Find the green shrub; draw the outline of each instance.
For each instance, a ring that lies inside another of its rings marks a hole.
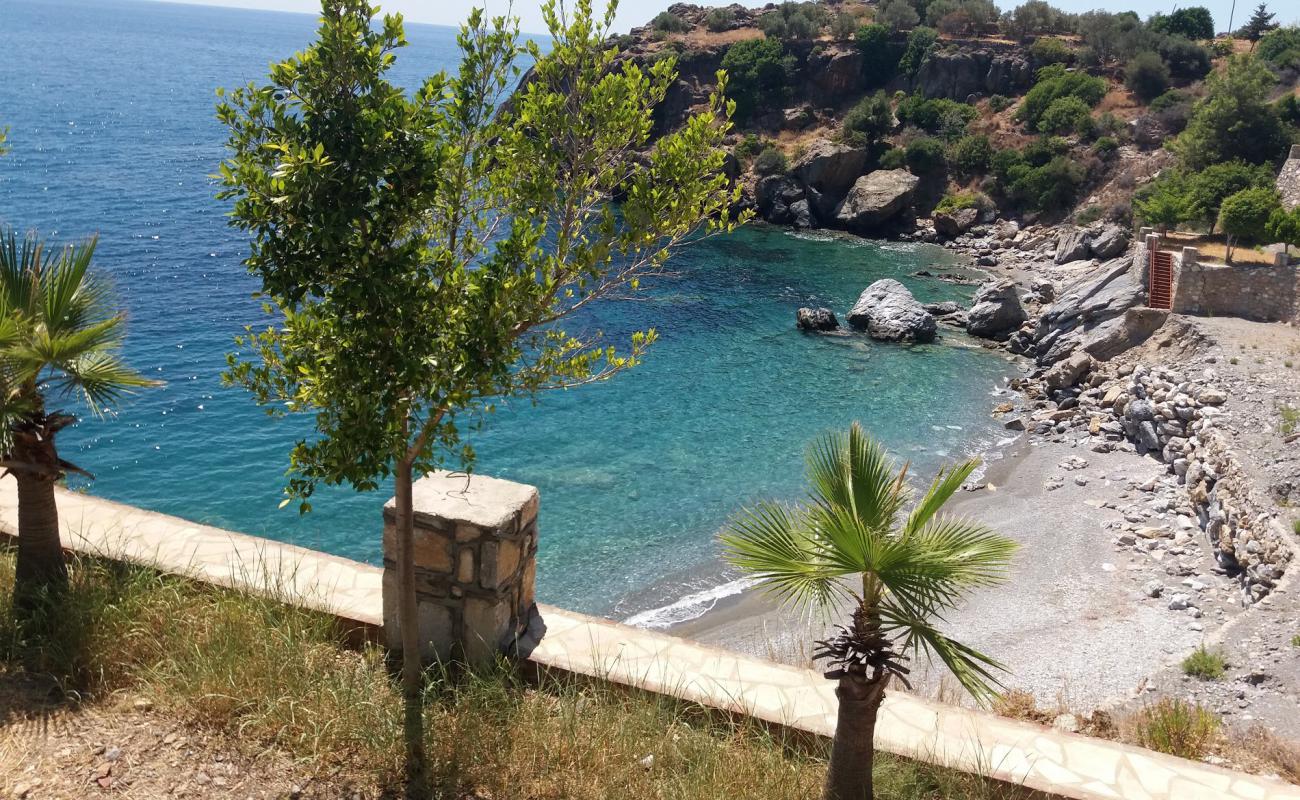
[[[1218,216],[1218,228],[1229,237],[1228,260],[1237,241],[1256,242],[1265,239],[1268,222],[1275,209],[1281,206],[1276,190],[1270,187],[1258,187],[1245,189],[1224,199]]]
[[[717,32],[728,30],[735,24],[735,15],[730,7],[715,7],[709,11],[704,20],[705,25],[710,31]]]
[[[1167,15],[1158,13],[1153,16],[1147,25],[1154,31],[1193,40],[1213,39],[1214,35],[1214,22],[1208,8],[1198,6],[1179,9]]]
[[[1039,132],[1061,134],[1076,132],[1082,133],[1090,129],[1091,117],[1090,106],[1077,96],[1064,96],[1053,101],[1040,117],[1037,125]]]
[[[881,154],[878,160],[878,164],[879,168],[888,170],[905,168],[906,164],[906,151],[902,148],[890,148]]]
[[[1189,759],[1199,759],[1207,755],[1220,730],[1220,720],[1211,712],[1198,704],[1194,706],[1182,700],[1165,698],[1143,708],[1134,717],[1134,734],[1141,746],[1161,752]]]
[[[918,93],[906,97],[899,103],[896,111],[899,121],[948,138],[955,138],[961,136],[967,127],[978,115],[978,111],[974,106],[942,98],[927,99]]]
[[[654,30],[664,33],[681,33],[689,31],[692,27],[690,23],[682,18],[668,11],[663,11],[654,17],[651,24]]]
[[[1141,52],[1129,61],[1125,68],[1125,85],[1143,101],[1148,103],[1165,93],[1169,86],[1170,75],[1169,70],[1160,56],[1152,52]]]
[[[944,195],[934,209],[935,213],[951,213],[958,210],[969,208],[988,208],[992,203],[985,197],[973,192],[958,192]]]
[[[893,32],[899,32],[911,30],[917,26],[920,21],[920,16],[909,0],[887,0],[881,5],[878,20]]]
[[[1075,220],[1077,225],[1082,226],[1087,226],[1101,218],[1104,213],[1102,207],[1098,204],[1091,204],[1080,210],[1076,215]]]
[[[830,27],[830,31],[833,37],[837,40],[845,40],[853,38],[858,28],[858,22],[855,16],[846,12],[841,12],[834,17]]]
[[[1274,177],[1271,169],[1263,165],[1251,165],[1238,160],[1210,165],[1201,170],[1186,174],[1186,189],[1190,215],[1188,221],[1199,219],[1208,227],[1213,226],[1218,217],[1223,201],[1230,196],[1249,188],[1271,188],[1274,184]]]
[[[722,59],[721,66],[728,74],[727,96],[737,103],[734,116],[737,122],[743,122],[761,109],[784,103],[788,97],[790,81],[795,65],[793,57],[786,54],[780,41],[773,39],[748,39],[730,46]]]
[[[968,135],[958,140],[951,146],[948,158],[949,164],[958,175],[968,177],[987,174],[993,157],[993,148],[988,137],[984,135]]]
[[[741,141],[735,146],[734,153],[738,159],[749,159],[754,157],[760,153],[766,145],[758,135],[750,133],[745,135]]]
[[[1092,151],[1100,157],[1107,158],[1115,154],[1119,148],[1119,143],[1114,137],[1108,136],[1104,136],[1097,139],[1092,146]]]
[[[855,35],[855,43],[862,57],[862,73],[869,87],[877,87],[889,82],[897,72],[899,60],[902,54],[902,44],[892,41],[890,31],[885,25],[871,24],[859,28]]]
[[[898,62],[899,71],[910,77],[914,76],[933,48],[938,39],[938,32],[933,29],[925,27],[917,27],[909,33],[903,53]],[[894,0],[895,5],[906,0]]]
[[[1279,433],[1284,436],[1289,436],[1300,428],[1300,409],[1287,404],[1283,404],[1278,407],[1278,411],[1280,420],[1279,425]],[[1300,525],[1300,521],[1297,521],[1296,525]]]
[[[1029,48],[1030,54],[1038,66],[1045,66],[1055,64],[1072,64],[1076,56],[1075,51],[1059,38],[1049,37],[1040,37]]]
[[[1300,647],[1300,634],[1296,634],[1291,639],[1292,646],[1296,647]],[[1297,520],[1293,525],[1293,529],[1296,535],[1300,535],[1300,520]]]
[[[1278,67],[1293,67],[1300,63],[1300,26],[1292,25],[1275,29],[1264,35],[1258,42],[1255,52],[1258,57]]]
[[[1156,38],[1148,47],[1155,51],[1163,60],[1168,67],[1172,76],[1180,80],[1188,81],[1199,80],[1209,73],[1212,66],[1211,53],[1203,46],[1178,36],[1165,36]]]
[[[908,167],[914,174],[921,175],[931,174],[943,170],[946,163],[943,144],[940,140],[928,137],[921,137],[908,144],[906,148],[906,162]]]
[[[1008,171],[1009,186],[1007,192],[1012,201],[1030,210],[1048,212],[1062,211],[1074,204],[1086,179],[1086,173],[1083,167],[1075,161],[1064,156],[1057,156],[1045,164],[1037,167],[1024,163],[1011,167]]]
[[[995,94],[989,97],[989,108],[995,113],[999,113],[1010,107],[1013,101],[1011,99],[999,94]]]
[[[1107,85],[1104,79],[1091,76],[1081,72],[1066,72],[1061,65],[1053,65],[1039,70],[1037,82],[1026,95],[1016,116],[1032,129],[1037,129],[1040,118],[1055,101],[1065,97],[1075,97],[1082,101],[1089,109],[1097,104],[1106,95]]]
[[[893,126],[893,115],[889,99],[881,90],[873,95],[866,97],[854,106],[844,117],[843,124],[847,139],[859,142],[875,141],[890,131]]]
[[[1074,27],[1074,16],[1052,6],[1043,0],[1028,0],[1004,15],[1001,22],[1001,27],[1006,35],[1020,39],[1033,35],[1071,33]]]
[[[787,158],[783,152],[774,146],[767,146],[756,157],[753,164],[754,171],[760,175],[769,175],[787,172],[788,166]]]
[[[1217,680],[1225,674],[1227,664],[1222,654],[1216,651],[1211,651],[1202,645],[1185,658],[1181,663],[1181,668],[1184,674],[1204,680]]]

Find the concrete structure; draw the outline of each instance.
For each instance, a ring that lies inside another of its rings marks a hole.
[[[880,713],[875,745],[881,750],[1080,800],[1300,800],[1300,787],[1136,748],[931,701],[900,691],[889,691]],[[223,586],[238,588],[332,613],[345,623],[370,629],[382,620],[381,568],[194,523],[81,494],[57,490],[65,546],[79,552],[138,563]],[[836,715],[835,685],[813,670],[782,665],[542,605],[547,634],[528,657],[536,666],[607,680],[823,736],[833,735]],[[13,478],[0,479],[0,534],[17,534],[17,492]]]
[[[413,488],[415,573],[417,592],[417,611],[423,659],[430,662],[455,656],[472,663],[489,663],[500,653],[531,645],[541,632],[528,633],[529,620],[536,618],[534,595],[538,533],[539,494],[534,487],[481,475],[437,472],[416,481]],[[383,509],[383,619],[386,642],[391,649],[400,650],[395,499],[390,499]]]
[[[1176,313],[1239,317],[1264,322],[1300,322],[1300,269],[1286,265],[1284,254],[1278,253],[1273,265],[1247,264],[1226,265],[1207,262],[1200,258],[1196,248],[1186,247],[1174,255],[1174,289],[1172,310]]]

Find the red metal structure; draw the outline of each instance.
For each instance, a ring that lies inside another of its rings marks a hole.
[[[1150,268],[1148,306],[1154,309],[1172,310],[1173,293],[1173,254],[1153,247],[1149,252],[1149,260]]]

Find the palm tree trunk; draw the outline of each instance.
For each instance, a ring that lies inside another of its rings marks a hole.
[[[68,573],[59,533],[58,511],[55,496],[55,480],[59,474],[57,453],[51,436],[40,437],[28,432],[15,433],[13,460],[21,465],[12,469],[18,488],[18,525],[19,531],[14,590],[15,608],[28,608],[42,591],[52,594],[62,592],[67,587]]]
[[[409,800],[429,797],[429,786],[423,739],[423,669],[420,646],[415,582],[413,508],[413,469],[411,461],[403,460],[396,465],[395,497],[399,602],[399,620],[402,648],[401,680],[404,700],[404,735],[406,751],[407,793]]]
[[[848,675],[840,679],[836,691],[838,703],[837,722],[824,792],[822,800],[873,800],[872,766],[874,757],[874,731],[888,676],[873,680],[857,675]]]

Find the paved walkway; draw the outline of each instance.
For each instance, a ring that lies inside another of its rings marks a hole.
[[[1126,746],[925,700],[902,692],[889,692],[881,712],[876,745],[886,751],[955,767],[1078,800],[1300,800],[1300,787]],[[381,572],[379,568],[317,552],[218,529],[76,493],[59,492],[65,543],[70,549],[149,565],[220,585],[258,591],[370,625],[382,625]],[[835,717],[833,685],[814,671],[781,665],[543,605],[547,633],[530,659],[547,666],[605,679],[828,736],[833,733]],[[17,517],[15,483],[7,478],[0,481],[0,533],[15,534]]]

